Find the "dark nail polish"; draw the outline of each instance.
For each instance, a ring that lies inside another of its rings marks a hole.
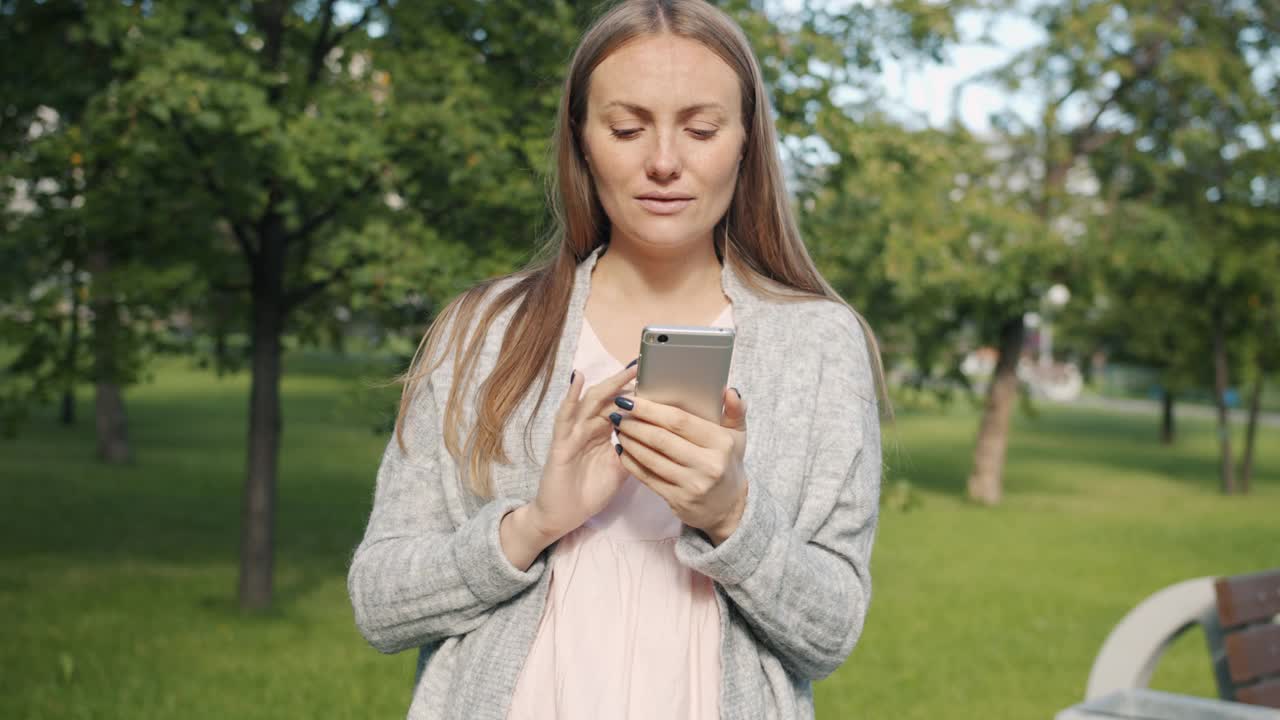
[[[624,417],[619,413],[615,412],[608,416],[611,421],[615,427],[619,426],[620,422]]]
[[[740,400],[742,397],[741,392],[735,387],[731,387],[731,388],[738,396]]]
[[[624,369],[628,369],[634,366],[638,363],[639,358],[637,357],[638,358],[634,359],[629,363],[627,365]]]
[[[571,373],[571,377],[570,381],[571,385],[574,381],[576,377],[576,370]]]
[[[626,410],[634,410],[634,404],[632,400],[622,396],[617,396],[614,401],[617,406]]]
[[[618,455],[622,454],[623,449],[620,443],[616,443],[615,446],[616,451]]]

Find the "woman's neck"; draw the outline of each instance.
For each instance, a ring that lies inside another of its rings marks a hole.
[[[712,243],[698,243],[687,248],[672,249],[661,254],[645,252],[632,243],[611,241],[607,250],[597,261],[593,273],[592,284],[606,289],[609,295],[642,305],[653,306],[666,306],[690,303],[697,304],[712,295],[718,304],[722,295],[721,282],[722,268]]]

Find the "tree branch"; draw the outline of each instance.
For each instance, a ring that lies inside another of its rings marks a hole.
[[[281,68],[285,27],[285,16],[289,11],[287,0],[260,0],[253,4],[251,12],[255,22],[262,30],[264,35],[264,43],[262,54],[264,69],[271,73],[277,73]],[[284,93],[284,85],[274,81],[268,88],[268,103],[273,106],[277,106]]]
[[[336,0],[329,0],[323,7],[321,21],[321,26],[312,46],[306,79],[306,86],[311,87],[317,82],[324,58],[332,47],[330,43],[329,33],[332,27]]]
[[[350,189],[331,201],[328,207],[306,220],[299,228],[285,236],[286,245],[302,240],[299,258],[296,265],[300,273],[305,273],[313,246],[316,231],[336,214],[344,203],[367,192],[376,180],[377,174],[375,170],[357,189]]]
[[[345,203],[366,193],[375,183],[378,175],[375,169],[359,187],[347,190],[334,198],[330,204],[318,213],[303,221],[299,227],[286,235],[286,242],[291,242],[301,238],[305,239],[322,225],[330,220],[341,208]]]
[[[201,162],[202,154],[199,147],[183,125],[179,117],[175,115],[171,117],[172,126],[177,129],[180,140],[191,156],[193,162],[200,174],[202,182],[214,201],[220,208],[232,232],[247,260],[252,264],[257,261],[257,252],[253,245],[243,224],[237,220],[235,215],[227,204],[225,191],[220,187],[210,171]],[[149,115],[154,120],[159,124],[158,120]]]
[[[284,194],[280,187],[280,181],[278,177],[271,177],[268,182],[268,188],[267,199],[261,215],[258,219],[256,224],[259,229],[259,237],[265,239],[271,231],[283,226],[283,219],[278,212],[279,205],[284,198]],[[287,244],[288,240],[287,235],[283,240]],[[276,237],[273,233],[270,237]]]
[[[331,270],[326,277],[306,284],[285,293],[284,300],[285,313],[290,312],[299,305],[331,285],[346,278],[358,267],[371,259],[373,255],[361,254],[355,254],[346,262]]]
[[[1037,204],[1038,212],[1042,217],[1048,217],[1050,194],[1063,186],[1068,171],[1078,159],[1093,154],[1118,134],[1114,131],[1103,131],[1098,128],[1102,115],[1137,81],[1144,78],[1155,68],[1159,61],[1158,42],[1148,42],[1135,50],[1131,60],[1134,66],[1134,73],[1123,79],[1099,105],[1088,122],[1069,133],[1069,150],[1066,157],[1046,167],[1043,196]]]
[[[347,36],[351,33],[365,26],[371,18],[374,10],[382,9],[385,4],[385,0],[378,0],[372,5],[366,6],[360,17],[352,24],[338,31],[333,37],[330,47],[336,47]]]
[[[222,282],[214,281],[210,286],[213,291],[229,294],[236,294],[251,291],[251,286],[246,283],[240,283]]]
[[[1137,49],[1131,60],[1134,66],[1133,74],[1123,79],[1111,93],[1099,105],[1096,111],[1086,125],[1072,132],[1071,144],[1073,157],[1090,154],[1102,146],[1114,133],[1109,132],[1099,133],[1098,124],[1102,115],[1137,81],[1146,77],[1158,65],[1159,53],[1155,43],[1148,43]],[[1099,140],[1099,135],[1105,136]]]
[[[318,80],[324,59],[332,49],[336,47],[351,33],[366,26],[372,18],[374,11],[383,8],[385,0],[378,0],[372,5],[367,5],[359,18],[352,24],[341,28],[330,36],[333,25],[335,0],[330,0],[324,8],[320,31],[313,46],[305,85],[312,88]]]

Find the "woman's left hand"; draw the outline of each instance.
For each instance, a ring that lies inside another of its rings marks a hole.
[[[748,488],[743,460],[746,446],[745,402],[733,388],[725,389],[723,420],[718,425],[679,408],[636,397],[622,399],[634,405],[626,415],[617,412],[613,417],[620,443],[620,462],[630,473],[664,499],[683,523],[706,533],[714,545],[720,544],[735,530],[744,510]]]

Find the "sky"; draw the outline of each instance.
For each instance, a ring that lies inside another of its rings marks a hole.
[[[946,62],[939,64],[928,61],[899,62],[891,60],[885,62],[881,79],[885,96],[896,116],[909,125],[916,126],[927,125],[937,127],[948,123],[953,115],[952,94],[962,83],[1006,62],[1020,50],[1030,46],[1043,37],[1043,30],[1026,20],[1010,16],[998,17],[991,34],[1000,44],[996,46],[975,41],[982,31],[982,19],[974,12],[959,15],[960,36],[964,41],[948,48]],[[1016,96],[989,86],[971,84],[962,91],[955,110],[963,124],[976,134],[983,135],[990,129],[989,114],[995,109],[1010,108],[1028,120],[1036,113],[1037,103],[1033,97]],[[765,12],[793,12],[803,6],[803,0],[767,0]],[[834,9],[856,2],[866,4],[877,0],[833,0],[828,5]]]
[[[962,82],[1004,64],[1020,50],[1030,46],[1041,31],[1031,24],[1008,18],[998,22],[994,36],[1010,42],[997,47],[968,41],[951,49],[946,64],[892,63],[886,65],[883,80],[888,96],[901,104],[904,109],[934,126],[948,123],[952,114],[952,94]],[[1015,96],[989,86],[972,84],[963,90],[957,110],[962,123],[979,134],[990,128],[988,117],[993,108],[1010,107],[1028,120],[1037,107],[1031,98]],[[975,16],[970,15],[961,19],[962,37],[976,37],[981,28]]]

